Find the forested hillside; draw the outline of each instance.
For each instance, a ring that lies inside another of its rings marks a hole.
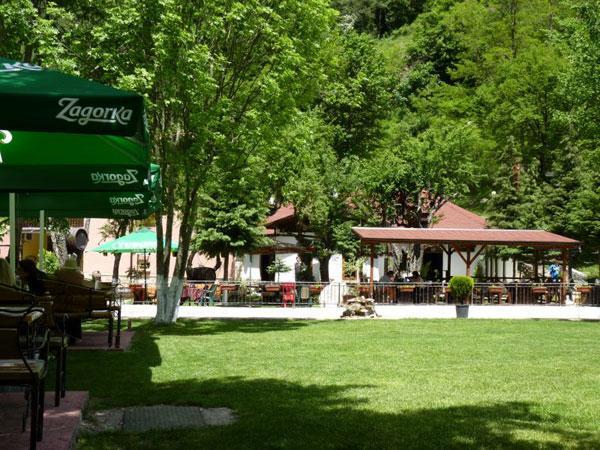
[[[440,1],[392,0],[388,1],[338,0],[333,3],[341,13],[340,22],[346,27],[372,36],[384,57],[393,84],[389,114],[384,121],[385,136],[374,157],[389,162],[400,153],[416,158],[431,158],[428,152],[443,153],[456,145],[454,164],[462,165],[464,186],[454,186],[444,192],[489,217],[494,226],[510,228],[541,228],[566,234],[584,240],[588,254],[599,245],[600,227],[600,8],[598,1],[558,0]]]

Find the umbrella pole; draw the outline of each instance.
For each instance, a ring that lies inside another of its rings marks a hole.
[[[146,262],[146,252],[144,248],[144,254],[143,252],[144,258],[143,268],[144,272],[144,304],[147,300],[147,281]]]
[[[39,245],[38,266],[39,270],[44,270],[45,248],[46,240],[45,217],[45,210],[40,210],[39,223]]]
[[[10,259],[9,263],[10,271],[11,282],[15,284],[16,276],[16,193],[9,193],[9,217],[10,237],[9,235],[10,242],[9,251]]]

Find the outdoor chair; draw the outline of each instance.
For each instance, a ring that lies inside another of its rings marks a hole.
[[[300,289],[299,296],[301,304],[302,303],[306,303],[310,305],[311,305],[311,301],[310,288],[307,286],[301,286]]]
[[[66,362],[68,343],[68,339],[64,332],[64,320],[65,316],[62,314],[55,314],[53,310],[53,302],[51,297],[40,297],[36,296],[24,291],[15,288],[11,290],[3,290],[3,301],[0,307],[18,307],[38,306],[44,309],[45,313],[46,326],[49,331],[49,349],[50,355],[54,357],[56,364],[55,389],[55,406],[60,406],[60,398],[65,397],[66,369]],[[57,325],[56,321],[63,322],[61,325]]]
[[[45,280],[46,288],[53,298],[55,312],[66,314],[69,319],[92,320],[104,319],[108,320],[108,346],[112,347],[113,343],[114,329],[114,315],[117,314],[117,330],[115,343],[118,348],[120,341],[121,307],[117,302],[113,290],[108,292],[96,290],[84,286],[67,283],[54,280]]]
[[[295,296],[296,298],[295,289],[295,283],[282,283],[280,287],[281,296],[283,308],[285,308],[289,302],[295,307]]]
[[[204,290],[200,296],[197,301],[199,305],[204,306],[212,306],[214,305],[217,286],[216,284],[213,284],[208,287],[204,289]]]
[[[45,323],[45,312],[41,307],[33,306],[26,307],[0,307],[0,385],[9,386],[23,386],[26,390],[27,407],[23,420],[23,430],[24,432],[29,409],[31,412],[30,449],[35,449],[37,442],[42,440],[45,390],[45,378],[47,373],[48,345],[48,333]]]
[[[66,370],[68,346],[68,337],[64,331],[65,327],[64,323],[66,316],[63,314],[55,314],[53,308],[53,302],[50,297],[49,299],[43,298],[36,304],[43,308],[46,314],[46,324],[49,331],[49,349],[50,355],[54,357],[55,361],[55,398],[54,403],[56,407],[60,406],[60,399],[65,397],[66,391]],[[61,322],[60,325],[56,322]]]

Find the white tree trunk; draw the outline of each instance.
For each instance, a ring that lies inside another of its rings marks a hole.
[[[158,276],[157,281],[158,287],[157,291],[158,295],[158,300],[157,313],[154,321],[158,324],[168,324],[176,322],[178,317],[179,305],[179,301],[183,288],[183,279],[179,277],[172,277],[170,286],[164,276]]]
[[[59,231],[52,231],[50,234],[54,252],[57,256],[61,267],[64,265],[67,259],[68,255],[66,237],[64,233]]]

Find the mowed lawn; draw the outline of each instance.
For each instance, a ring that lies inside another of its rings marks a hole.
[[[167,404],[233,408],[239,421],[229,426],[139,434],[111,433],[81,436],[78,448],[150,449],[321,448],[435,448],[600,448],[600,323],[555,321],[418,320],[372,321],[182,321],[174,326],[158,328],[148,323],[139,323],[132,349],[126,353],[90,352],[70,354],[69,389],[90,390],[91,410],[138,405]]]

